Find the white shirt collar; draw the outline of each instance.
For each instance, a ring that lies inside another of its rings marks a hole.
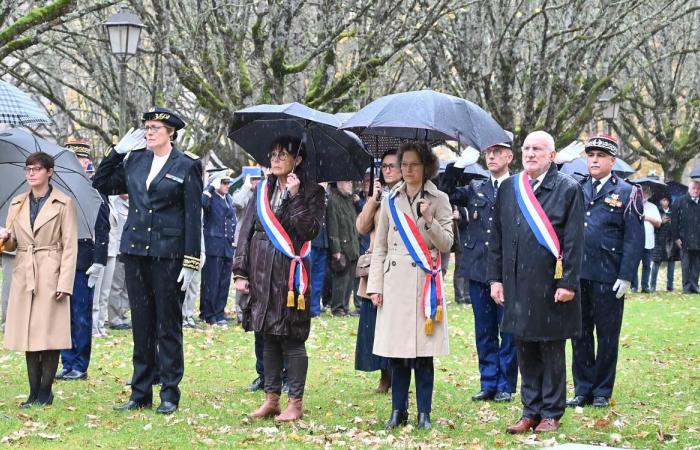
[[[606,176],[600,179],[600,184],[598,188],[598,190],[603,187],[610,178],[611,178],[612,174],[613,173],[611,173]],[[592,178],[592,182],[594,182],[597,180],[594,178]]]
[[[495,177],[491,176],[491,181],[492,185],[496,180],[498,183],[499,188],[505,180],[510,177],[510,173],[508,172],[506,172],[506,174],[498,178],[493,178]]]

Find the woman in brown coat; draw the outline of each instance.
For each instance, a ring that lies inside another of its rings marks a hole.
[[[243,216],[233,268],[236,290],[249,295],[249,303],[241,305],[243,326],[246,330],[264,334],[264,385],[266,400],[251,416],[256,417],[275,416],[278,421],[294,421],[303,416],[303,397],[308,365],[305,343],[310,331],[310,303],[306,299],[308,293],[296,283],[289,289],[291,261],[302,263],[308,275],[309,260],[301,255],[302,246],[318,234],[325,214],[324,191],[319,185],[304,180],[303,160],[305,154],[297,138],[279,138],[272,144],[269,155],[271,175],[256,186],[256,195],[248,204]],[[281,227],[289,237],[294,253],[294,260],[279,250],[273,241],[280,242],[277,235],[271,234],[266,226]],[[289,391],[288,405],[284,412],[280,413],[279,400],[282,387],[281,373],[283,361],[286,361]],[[264,214],[259,214],[258,202],[263,204]]]
[[[0,228],[0,240],[4,240],[4,251],[16,250],[15,266],[12,277],[5,335],[5,347],[11,350],[25,352],[30,389],[29,398],[19,406],[25,408],[35,405],[47,405],[53,402],[52,383],[57,370],[60,349],[71,349],[69,297],[72,293],[77,254],[77,227],[75,206],[70,198],[51,186],[49,178],[53,175],[54,159],[41,151],[30,155],[26,161],[25,176],[31,190],[14,198],[11,202],[6,228]]]
[[[436,174],[438,167],[437,157],[423,143],[409,142],[401,145],[398,156],[404,182],[397,185],[383,202],[375,237],[367,288],[374,304],[378,307],[373,352],[377,355],[391,358],[392,376],[392,415],[386,426],[392,428],[406,424],[408,416],[408,393],[411,377],[411,368],[415,371],[418,418],[418,428],[429,429],[434,378],[433,357],[448,354],[447,312],[439,288],[441,281],[440,252],[449,252],[453,242],[452,212],[447,195],[439,190],[429,179]],[[424,297],[424,290],[427,285],[437,295]],[[423,259],[416,260],[410,253],[425,255]],[[410,236],[407,244],[403,236]],[[427,265],[425,270],[420,265]]]

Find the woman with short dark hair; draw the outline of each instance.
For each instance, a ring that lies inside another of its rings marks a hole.
[[[77,254],[77,223],[75,206],[71,198],[53,187],[50,182],[54,166],[54,157],[42,152],[30,154],[25,163],[25,177],[30,190],[12,199],[8,213],[6,228],[0,228],[0,239],[4,244],[3,251],[16,251],[15,268],[12,279],[5,334],[5,347],[12,350],[25,352],[30,390],[28,399],[20,404],[23,409],[36,405],[49,405],[53,402],[52,385],[58,366],[60,350],[71,349],[70,307],[68,297],[72,294]]]
[[[440,252],[448,252],[453,244],[452,212],[448,197],[429,180],[437,171],[438,159],[424,143],[410,142],[400,145],[398,156],[403,182],[396,186],[382,204],[374,244],[367,288],[373,303],[378,307],[373,352],[377,355],[391,358],[392,376],[392,413],[386,428],[393,428],[408,423],[408,394],[412,368],[415,372],[419,428],[429,430],[434,378],[433,357],[447,354],[449,350],[446,311],[444,302]]]

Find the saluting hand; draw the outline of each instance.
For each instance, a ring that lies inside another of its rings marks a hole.
[[[430,201],[425,198],[420,198],[417,203],[422,216],[428,225],[432,224],[433,218],[432,214],[429,209],[431,205]]]
[[[287,177],[286,187],[290,196],[291,197],[295,196],[299,191],[301,182],[296,174],[290,173]]]

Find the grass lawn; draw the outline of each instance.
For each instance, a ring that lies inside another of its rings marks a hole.
[[[263,400],[263,393],[246,393],[245,387],[254,377],[253,337],[237,327],[226,329],[205,328],[185,331],[186,366],[179,412],[168,417],[158,416],[152,410],[130,413],[113,413],[112,406],[127,400],[130,391],[124,384],[131,376],[131,333],[112,331],[110,337],[94,340],[89,379],[85,382],[60,382],[54,385],[55,400],[52,407],[21,410],[17,406],[28,393],[24,355],[0,350],[0,443],[29,448],[183,448],[187,447],[242,448],[304,448],[325,446],[362,448],[415,447],[509,448],[550,445],[572,442],[638,448],[700,448],[700,295],[688,296],[665,292],[651,295],[632,295],[627,298],[616,387],[611,409],[567,411],[560,432],[541,436],[510,436],[503,430],[520,416],[519,396],[512,404],[474,403],[469,398],[479,387],[471,308],[449,304],[451,355],[436,360],[436,385],[432,418],[435,429],[427,433],[415,430],[415,403],[412,397],[409,427],[390,433],[382,429],[390,411],[390,397],[373,393],[379,375],[354,372],[354,353],[357,318],[333,318],[326,315],[314,320],[307,345],[310,361],[303,422],[279,426],[272,420],[250,420],[245,416]],[[569,396],[574,391],[569,371]]]

